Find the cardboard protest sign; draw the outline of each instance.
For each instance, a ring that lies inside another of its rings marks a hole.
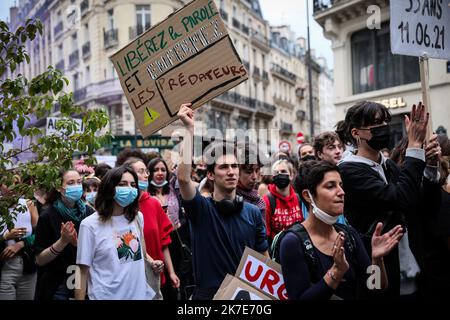
[[[392,54],[398,54],[414,56],[421,56],[425,55],[430,58],[445,59],[450,59],[450,38],[449,34],[450,28],[450,0],[444,0],[432,1],[424,0],[398,0],[390,2],[390,13],[391,19],[390,23],[391,45]]]
[[[243,65],[235,49],[213,0],[195,0],[176,12],[113,55],[111,59],[119,76],[120,82],[134,116],[143,136],[145,137],[159,130],[177,119],[177,113],[181,104],[191,102],[194,110],[208,101],[248,79],[247,71]]]
[[[251,286],[243,281],[231,275],[227,274],[219,289],[212,300],[272,300],[274,299],[260,291]]]
[[[257,252],[247,247],[246,247],[237,270],[235,276],[241,279],[274,299],[281,300],[287,300],[287,294],[281,269],[281,266],[277,263]]]

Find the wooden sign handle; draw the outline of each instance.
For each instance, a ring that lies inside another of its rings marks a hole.
[[[433,131],[430,100],[429,76],[429,59],[425,54],[419,58],[420,70],[421,85],[422,93],[422,100],[425,107],[425,112],[428,112],[430,115],[428,123],[428,127],[427,132],[426,141],[429,141]]]

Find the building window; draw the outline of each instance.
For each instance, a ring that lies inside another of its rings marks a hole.
[[[352,52],[353,95],[355,94],[397,86],[420,81],[420,76],[418,60],[416,57],[412,57],[401,55],[395,55],[391,54],[389,24],[385,22],[380,30],[364,30],[354,33],[351,38]]]
[[[73,89],[74,91],[79,89],[78,77],[78,73],[75,73],[73,76],[73,85],[74,89]]]
[[[90,68],[88,65],[86,68],[85,77],[86,77],[85,79],[86,85],[90,84]]]
[[[447,61],[447,73],[450,73],[450,61]]]
[[[77,37],[77,33],[73,34],[71,38],[73,39],[71,39],[72,41],[72,52],[78,49]]]
[[[108,30],[110,30],[114,29],[114,13],[113,9],[109,10],[108,9],[107,16],[107,26]]]
[[[216,110],[213,109],[208,111],[207,115],[208,119],[208,128],[221,130],[220,131],[225,135],[225,131],[228,127],[228,121],[229,115],[223,112]]]
[[[151,20],[150,5],[136,5],[136,7],[137,35],[138,35],[142,34],[145,30],[149,29],[151,25]]]
[[[89,28],[88,24],[85,24],[84,27],[84,38],[86,44],[89,40]]]
[[[60,44],[58,47],[58,58],[59,60],[63,60],[64,58],[63,48],[63,44]]]
[[[247,118],[242,117],[238,117],[237,122],[237,128],[245,130],[248,130],[249,128],[249,119]]]

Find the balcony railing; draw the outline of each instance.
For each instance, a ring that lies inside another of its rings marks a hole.
[[[118,29],[111,29],[107,31],[104,31],[104,40],[105,48],[107,49],[118,45]]]
[[[64,61],[64,59],[61,59],[57,64],[56,62],[55,68],[60,70],[63,71],[64,71],[65,66]]]
[[[281,121],[281,130],[287,132],[293,132],[293,126],[292,124]]]
[[[77,103],[85,99],[86,97],[87,89],[85,86],[84,88],[76,90],[75,90],[73,94],[74,100]]]
[[[296,81],[296,75],[290,72],[277,64],[273,63],[272,64],[272,69],[271,67],[272,72],[279,74],[289,79],[294,82]]]
[[[252,40],[255,40],[260,43],[266,46],[269,46],[269,41],[267,37],[266,37],[257,30],[252,29],[251,33],[252,35]]]
[[[82,47],[82,55],[83,59],[85,59],[89,57],[91,53],[90,42],[85,43]]]
[[[129,27],[129,36],[130,40],[135,39],[136,37],[140,35],[146,31],[142,25],[137,25],[139,26],[135,26]]]
[[[72,68],[78,65],[79,61],[79,50],[77,49],[69,55],[69,68]]]
[[[225,10],[221,9],[220,8],[220,13],[222,17],[222,19],[226,21],[227,23],[228,21],[228,14]]]
[[[233,28],[234,26],[236,29],[240,29],[241,24],[240,23],[237,19],[233,18],[232,21]]]
[[[244,34],[249,35],[250,31],[249,27],[248,27],[244,25],[242,25],[242,30]]]
[[[233,103],[253,109],[255,109],[260,112],[263,112],[272,116],[274,116],[276,112],[276,107],[272,105],[259,100],[246,97],[234,92],[225,92],[216,98],[217,100],[227,102]]]
[[[243,64],[245,67],[248,72],[250,69],[250,65],[248,61],[244,60],[243,59]]]
[[[81,16],[83,16],[88,12],[89,8],[89,0],[83,0],[80,4],[80,12]]]
[[[331,8],[336,1],[334,0],[314,0],[314,5],[313,3],[314,9],[314,14],[315,14],[328,9]]]
[[[260,69],[258,67],[254,67],[253,75],[260,78],[261,76]]]
[[[54,35],[55,39],[62,34],[63,28],[63,23],[61,20],[54,28]]]

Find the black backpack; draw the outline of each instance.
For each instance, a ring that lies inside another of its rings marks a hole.
[[[280,248],[281,242],[287,233],[292,232],[299,238],[306,257],[306,261],[312,277],[317,279],[312,279],[315,284],[323,275],[320,275],[318,271],[320,262],[317,253],[314,249],[314,247],[308,233],[305,228],[300,222],[296,222],[287,229],[278,233],[274,238],[270,250],[270,256],[275,262],[280,263]],[[349,248],[352,265],[356,258],[354,252],[355,252],[356,244],[355,240],[350,231],[348,226],[337,223],[333,225],[338,232],[344,232],[345,236],[345,244]]]
[[[276,208],[276,201],[275,197],[272,193],[268,192],[268,194],[267,194],[270,206],[270,211],[266,211],[272,213],[273,213],[275,208]],[[302,203],[299,195],[297,194],[299,193],[295,193],[298,200],[298,201],[300,208]]]

